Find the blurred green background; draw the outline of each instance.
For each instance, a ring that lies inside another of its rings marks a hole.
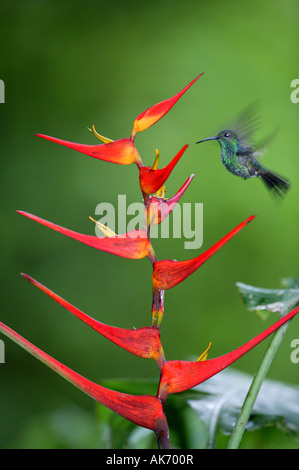
[[[184,250],[184,239],[153,240],[158,258],[188,259],[206,249],[252,213],[258,217],[194,275],[165,294],[165,314],[161,333],[166,359],[189,359],[199,355],[212,340],[209,357],[220,355],[244,343],[276,320],[274,314],[265,322],[244,308],[234,284],[238,281],[263,287],[279,287],[281,278],[299,275],[298,253],[299,105],[291,102],[291,80],[298,78],[298,4],[297,0],[234,2],[174,1],[156,2],[112,1],[30,1],[16,3],[2,0],[0,6],[1,28],[0,78],[5,82],[5,104],[0,104],[1,134],[1,320],[60,361],[93,380],[122,377],[159,380],[156,364],[132,356],[101,337],[23,279],[20,272],[29,274],[96,319],[111,325],[130,328],[150,325],[151,304],[151,264],[146,260],[132,261],[105,254],[67,238],[16,214],[15,209],[27,211],[79,232],[93,234],[94,226],[87,217],[95,215],[95,207],[101,202],[117,203],[117,194],[126,194],[128,203],[141,200],[136,167],[105,163],[36,137],[34,133],[43,133],[67,140],[89,144],[99,143],[86,129],[94,123],[99,133],[114,139],[129,137],[134,118],[148,107],[175,94],[201,72],[206,72],[161,121],[136,137],[135,142],[145,164],[152,165],[155,147],[160,150],[161,166],[167,163],[185,143],[190,146],[167,182],[167,196],[173,195],[191,173],[196,175],[182,202],[202,202],[204,209],[203,245],[200,251]],[[4,448],[56,446],[47,440],[48,415],[72,406],[93,421],[95,403],[2,335],[5,345],[5,364],[0,364],[0,446]],[[292,189],[281,204],[275,203],[259,180],[244,181],[227,172],[221,163],[218,143],[195,145],[196,140],[213,135],[257,98],[263,123],[257,137],[261,138],[280,127],[264,158],[265,166],[291,179]],[[299,337],[299,319],[295,318],[268,373],[269,378],[299,384],[299,365],[290,361],[290,340]],[[239,361],[235,368],[254,374],[266,345],[262,344]],[[261,447],[274,445],[264,437],[248,442],[248,446]],[[79,435],[77,446],[98,446],[96,439],[85,444]],[[276,446],[294,446],[278,437]]]

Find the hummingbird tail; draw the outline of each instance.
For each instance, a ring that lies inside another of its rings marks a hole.
[[[264,182],[269,190],[276,196],[283,197],[283,196],[290,188],[290,182],[285,179],[275,174],[268,170],[263,170],[265,171],[261,172],[261,177]]]

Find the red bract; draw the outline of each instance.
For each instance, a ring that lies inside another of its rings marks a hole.
[[[163,365],[158,395],[164,402],[169,393],[178,393],[189,389],[203,382],[224,369],[233,363],[260,343],[279,328],[299,313],[299,306],[289,313],[254,338],[249,341],[245,344],[233,351],[217,358],[203,361],[168,361]]]
[[[193,173],[186,181],[182,187],[179,190],[171,199],[165,199],[162,197],[151,196],[150,201],[148,212],[148,225],[154,225],[159,224],[165,220],[170,213],[171,213],[178,202],[183,195],[195,175]]]
[[[36,134],[37,136],[65,146],[92,157],[105,161],[118,164],[127,165],[134,163],[134,162],[139,166],[141,163],[139,154],[132,140],[128,138],[117,140],[109,143],[97,145],[88,145],[70,142],[53,137],[41,134]]]
[[[251,216],[239,225],[204,253],[192,259],[184,261],[166,260],[156,261],[154,264],[153,276],[152,277],[154,291],[158,289],[162,289],[164,290],[172,288],[181,282],[189,276],[195,271],[207,260],[252,220],[256,217],[255,216]]]
[[[0,322],[0,331],[15,342],[67,380],[100,403],[136,424],[155,431],[159,441],[168,440],[168,427],[161,403],[157,397],[146,395],[137,396],[118,392],[99,385],[87,379],[81,375],[75,372],[35,346],[6,325]]]
[[[140,132],[145,130],[154,124],[164,116],[174,105],[183,94],[204,74],[202,73],[193,80],[183,89],[178,93],[172,97],[156,104],[150,107],[136,118],[134,122],[131,137],[131,139],[134,139],[137,132]]]
[[[153,248],[145,230],[133,230],[123,235],[119,235],[112,237],[108,237],[102,238],[95,236],[81,234],[57,225],[39,217],[23,211],[17,211],[18,213],[52,229],[87,245],[98,249],[102,251],[122,257],[132,259],[140,259],[146,257],[153,258]]]
[[[147,194],[152,194],[159,190],[168,178],[174,167],[177,163],[189,145],[185,145],[165,168],[161,169],[154,169],[151,167],[142,167],[144,166],[139,167],[139,176],[140,186],[142,191]]]
[[[83,312],[56,294],[45,286],[26,274],[22,273],[22,276],[49,296],[82,321],[90,326],[96,331],[109,340],[131,353],[137,356],[148,359],[155,359],[160,367],[165,360],[163,349],[160,340],[160,333],[159,329],[152,327],[145,327],[137,329],[126,329],[110,326],[100,322],[87,315]]]

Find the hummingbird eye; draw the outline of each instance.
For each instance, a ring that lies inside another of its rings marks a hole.
[[[227,131],[224,135],[224,137],[231,137],[231,134],[228,132]]]

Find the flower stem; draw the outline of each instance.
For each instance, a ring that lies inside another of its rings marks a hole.
[[[248,422],[251,412],[257,397],[263,382],[274,357],[281,343],[289,323],[288,322],[277,330],[268,346],[261,363],[254,377],[240,412],[228,444],[227,449],[237,449],[239,446],[243,436],[247,422]],[[288,311],[290,307],[289,305],[284,310],[283,317]]]

